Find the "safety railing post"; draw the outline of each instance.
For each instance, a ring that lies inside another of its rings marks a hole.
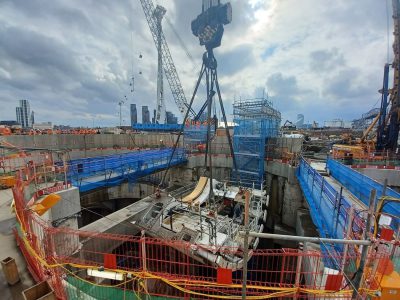
[[[321,206],[323,197],[324,181],[324,177],[322,177],[321,188],[320,195],[319,208],[321,211]]]
[[[245,192],[245,225],[244,245],[243,248],[243,267],[242,288],[242,299],[244,300],[246,299],[247,279],[247,269],[248,251],[248,247],[249,227],[249,222],[248,224],[249,216],[249,196],[250,198],[249,192]]]
[[[142,257],[142,273],[145,278],[146,276],[147,271],[147,267],[146,258],[147,260],[146,253],[146,245],[145,232],[143,229],[141,232],[141,240],[140,238]],[[145,290],[145,299],[147,299],[147,279],[144,279],[143,285]],[[138,291],[140,294],[140,288],[138,285]]]
[[[350,208],[348,220],[347,225],[347,229],[345,239],[351,239],[351,237],[350,235],[352,230],[352,226],[354,218],[354,208],[352,205]],[[342,262],[341,268],[341,272],[344,273],[344,269],[346,264],[348,249],[349,245],[345,243],[344,248]]]
[[[304,252],[304,245],[303,243],[299,243],[299,248],[298,252],[299,254],[297,258],[296,272],[295,281],[295,286],[298,290],[300,287],[301,271],[302,267],[302,263]],[[294,295],[294,299],[298,299],[299,294],[297,289],[295,296]]]
[[[46,170],[47,172],[46,168],[45,163],[44,161],[42,166],[43,168],[43,172],[46,186],[47,188],[47,175],[46,172],[47,174]]]
[[[65,187],[67,190],[68,186],[67,173],[66,156],[66,153],[63,153],[62,158],[63,162],[64,176]]]
[[[352,296],[352,299],[357,299],[359,294],[358,291],[361,286],[362,280],[362,278],[364,274],[364,270],[366,263],[367,256],[369,248],[368,246],[364,246],[363,245],[361,254],[360,263],[354,278],[354,288]],[[367,239],[370,232],[372,217],[372,216],[374,212],[376,193],[376,191],[377,190],[373,189],[370,194],[369,203],[369,207],[368,214],[366,222],[365,230],[363,236],[364,240]]]
[[[337,208],[337,214],[335,228],[335,238],[337,235],[337,231],[339,223],[340,214],[340,210],[342,205],[342,198],[343,190],[343,186],[340,187],[339,200]]]

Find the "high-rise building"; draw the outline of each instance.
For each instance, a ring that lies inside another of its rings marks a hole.
[[[153,112],[152,123],[155,124],[156,122],[156,111],[154,108]]]
[[[134,126],[132,125],[137,124],[137,111],[136,104],[131,104],[130,107],[130,112],[131,122],[131,126]]]
[[[302,114],[298,114],[297,116],[296,127],[298,128],[302,128],[304,124],[304,115]]]
[[[168,111],[166,113],[166,124],[177,124],[177,118],[172,112]]]
[[[150,124],[150,113],[148,107],[149,106],[142,106],[142,124]]]
[[[22,125],[22,114],[21,107],[16,107],[16,115],[17,123],[21,125]]]
[[[31,121],[31,117],[29,101],[27,100],[19,100],[19,102],[20,106],[16,108],[16,112],[17,122],[21,124],[22,128],[27,128],[32,126]]]
[[[33,127],[34,123],[35,125],[34,111],[32,111],[30,117],[30,127]]]

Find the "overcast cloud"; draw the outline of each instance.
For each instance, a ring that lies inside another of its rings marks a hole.
[[[15,120],[15,108],[19,99],[29,99],[37,122],[50,121],[56,124],[92,126],[92,124],[105,126],[118,124],[118,102],[126,95],[129,101],[123,107],[125,124],[129,124],[129,103],[155,107],[157,58],[155,47],[139,0],[0,0],[0,120]],[[379,98],[378,91],[382,86],[383,66],[387,59],[387,27],[386,0],[339,0],[333,1],[311,0],[232,0],[233,12],[233,23],[226,26],[222,46],[215,51],[219,66],[219,78],[226,109],[230,114],[233,99],[261,96],[264,88],[282,114],[282,118],[295,121],[297,113],[304,113],[306,121],[322,121],[337,118],[352,120],[372,108]],[[202,49],[190,30],[190,23],[201,11],[201,0],[156,1],[166,8],[168,17],[195,61],[189,59],[169,25],[164,21],[164,31],[187,97],[190,98],[201,62]],[[166,109],[178,113],[166,81]],[[135,92],[131,94],[129,84],[132,74],[135,78]],[[201,93],[196,100],[196,107],[202,105]],[[390,46],[392,42],[392,22],[390,18]],[[389,4],[389,18],[392,14]]]

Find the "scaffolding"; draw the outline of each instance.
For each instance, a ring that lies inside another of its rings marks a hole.
[[[234,152],[237,162],[237,169],[242,183],[250,185],[254,183],[258,185],[263,181],[264,173],[264,165],[266,144],[269,138],[277,137],[279,132],[281,117],[281,113],[272,107],[272,102],[265,98],[235,101],[233,106],[234,120],[235,125],[233,142],[234,146]],[[233,176],[236,177],[235,170]]]
[[[186,124],[184,130],[184,144],[186,149],[190,152],[195,152],[197,151],[204,152],[206,148],[207,140],[207,125],[203,123],[199,122],[193,122],[193,124]],[[211,137],[210,135],[210,140],[214,139],[215,133],[215,126],[211,126],[210,131]]]

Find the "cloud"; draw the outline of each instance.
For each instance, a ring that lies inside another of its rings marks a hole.
[[[236,48],[231,51],[223,53],[218,59],[219,69],[221,70],[220,74],[223,76],[229,76],[233,75],[241,70],[246,67],[255,63],[255,59],[254,59],[252,51],[252,46],[247,44],[248,45],[242,45]]]
[[[330,50],[320,50],[314,51],[310,53],[310,67],[312,71],[318,73],[330,71],[337,68],[345,65],[345,60],[343,54],[339,53],[338,47],[337,49],[336,47]]]
[[[0,119],[15,119],[15,107],[19,99],[29,99],[38,121],[52,121],[56,123],[91,126],[91,116],[101,116],[99,122],[103,125],[115,125],[119,123],[117,102],[126,97],[130,100],[123,106],[123,120],[129,120],[129,104],[156,106],[156,86],[157,54],[152,37],[139,1],[79,0],[58,0],[54,1],[34,0],[0,0]],[[386,58],[386,8],[382,1],[365,0],[361,7],[358,0],[339,0],[328,3],[318,0],[254,0],[248,1],[232,0],[233,22],[226,26],[222,44],[215,52],[219,65],[219,79],[226,110],[230,115],[234,98],[259,96],[263,90],[267,90],[275,104],[281,111],[284,118],[295,120],[297,113],[305,113],[306,120],[314,118],[319,121],[340,117],[352,119],[369,110],[376,101],[382,80],[382,71]],[[152,1],[166,6],[168,21],[163,22],[164,32],[187,98],[191,96],[204,50],[190,31],[190,22],[200,13],[201,4],[198,0]],[[179,115],[167,82],[165,81],[166,108]],[[195,101],[196,109],[204,102],[204,85]],[[129,84],[132,76],[135,76],[135,92],[131,94]],[[186,46],[181,45],[175,31]]]
[[[285,114],[295,114],[299,111],[302,111],[304,108],[302,99],[307,98],[311,99],[316,98],[313,94],[312,90],[307,89],[299,87],[297,79],[295,76],[285,76],[281,73],[274,73],[267,78],[266,85],[269,93],[276,107],[281,111],[285,112]]]

